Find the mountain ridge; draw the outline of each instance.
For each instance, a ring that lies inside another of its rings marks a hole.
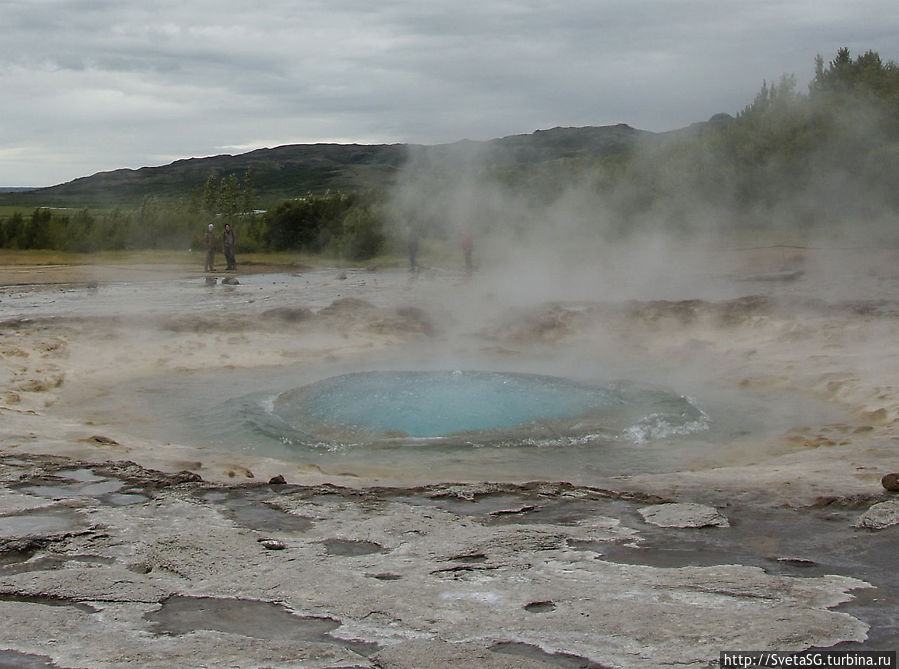
[[[460,154],[483,161],[486,165],[510,167],[564,159],[588,159],[631,150],[641,141],[662,134],[636,129],[624,123],[606,126],[558,127],[481,141],[463,139],[452,143],[433,145],[409,144],[343,144],[335,143],[291,144],[254,149],[244,153],[182,158],[164,165],[103,171],[53,186],[0,193],[0,203],[42,205],[66,204],[72,206],[136,204],[149,195],[165,198],[189,197],[201,189],[210,176],[219,179],[233,174],[241,176],[252,169],[254,187],[261,200],[269,201],[329,190],[353,190],[390,187],[403,166],[413,159],[425,159],[436,165]]]

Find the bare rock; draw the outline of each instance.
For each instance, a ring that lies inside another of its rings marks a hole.
[[[348,297],[335,300],[331,305],[320,310],[319,314],[327,316],[336,315],[351,314],[371,312],[375,309],[374,305],[367,301],[358,298]]]
[[[403,307],[397,309],[392,313],[371,322],[368,329],[379,334],[401,334],[405,333],[420,334],[427,336],[432,336],[436,333],[436,329],[427,313],[422,309],[415,307]]]
[[[269,479],[269,485],[282,485],[286,484],[286,480],[284,476],[279,474]]]
[[[547,667],[548,663],[541,661],[541,653],[537,652],[533,658],[518,654],[497,653],[470,642],[450,643],[443,640],[413,639],[389,645],[375,655],[376,666],[394,669],[412,669],[420,667],[478,667],[482,669],[538,669]],[[572,663],[568,666],[579,666]]]
[[[887,490],[891,492],[899,492],[899,473],[889,473],[884,476],[881,480],[882,486]]]
[[[777,557],[776,561],[783,564],[795,567],[806,568],[817,566],[817,563],[807,558],[785,556],[783,557]]]
[[[261,313],[261,318],[265,320],[278,320],[290,323],[301,322],[311,318],[315,315],[310,309],[303,307],[295,307],[286,306],[269,309]]]
[[[693,503],[668,503],[648,506],[637,509],[646,523],[662,527],[697,528],[713,526],[718,527],[730,527],[728,519],[719,513],[714,507]]]
[[[182,470],[173,476],[173,481],[176,483],[185,483],[202,482],[203,480],[199,474],[186,470]]]
[[[97,434],[82,440],[83,441],[89,443],[101,445],[119,445],[119,442],[111,438],[101,435]]]
[[[17,393],[12,391],[8,391],[0,395],[0,401],[8,405],[17,404],[21,402],[21,396]]]
[[[859,517],[855,524],[855,527],[864,529],[881,530],[891,526],[899,524],[899,500],[888,500],[873,505]]]
[[[241,321],[226,314],[216,314],[208,315],[188,314],[181,316],[172,316],[163,318],[158,322],[160,328],[175,332],[194,332],[199,333],[221,331],[234,331],[244,327]]]
[[[282,550],[286,549],[286,544],[280,541],[275,539],[266,538],[262,538],[257,541],[268,550]]]

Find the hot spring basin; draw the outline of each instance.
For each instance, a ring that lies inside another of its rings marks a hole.
[[[501,436],[520,440],[525,431],[529,438],[586,437],[600,432],[607,437],[627,433],[636,441],[654,430],[689,431],[705,428],[706,416],[684,396],[664,391],[590,385],[547,375],[472,371],[369,371],[332,377],[280,394],[271,405],[271,414],[286,431],[301,435],[300,441],[367,441],[383,439],[420,440],[465,436],[495,441]]]
[[[274,459],[317,467],[327,473],[414,484],[425,480],[522,480],[555,479],[591,484],[602,477],[742,465],[801,449],[780,437],[795,424],[820,424],[842,420],[832,405],[795,395],[734,389],[726,385],[687,385],[690,395],[679,391],[653,369],[616,382],[603,380],[606,370],[585,366],[577,380],[540,374],[490,371],[370,371],[329,376],[335,364],[180,372],[127,382],[92,399],[95,417],[152,440],[191,445],[227,458],[229,451],[244,457]],[[77,410],[83,411],[83,397],[77,397]]]

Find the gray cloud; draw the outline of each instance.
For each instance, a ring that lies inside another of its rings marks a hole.
[[[656,132],[679,127],[723,111],[733,113],[749,102],[762,82],[792,71],[802,85],[811,77],[815,53],[831,58],[838,48],[875,49],[886,59],[899,59],[899,17],[892,0],[872,0],[859,5],[831,0],[724,2],[717,0],[571,0],[563,4],[523,0],[442,3],[272,0],[261,6],[234,0],[138,3],[97,0],[0,1],[0,185],[49,185],[102,170],[158,164],[175,159],[295,142],[338,141],[439,143],[465,138],[484,139],[560,125],[600,125],[623,122]]]

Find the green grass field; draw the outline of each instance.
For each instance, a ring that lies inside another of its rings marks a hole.
[[[14,205],[0,203],[0,219],[7,218],[16,213],[21,214],[24,218],[28,219],[32,214],[36,208],[48,208],[56,212],[73,214],[84,209],[88,209],[93,216],[100,216],[115,209],[117,207],[111,207],[107,205],[99,206],[89,205],[91,206],[65,207],[61,206],[25,205],[20,204]],[[122,206],[117,209],[124,212],[135,210],[138,207],[130,206]]]
[[[6,205],[0,204],[0,219],[8,218],[16,213],[20,213],[23,217],[27,217],[31,215],[33,208],[25,208],[20,205]]]

